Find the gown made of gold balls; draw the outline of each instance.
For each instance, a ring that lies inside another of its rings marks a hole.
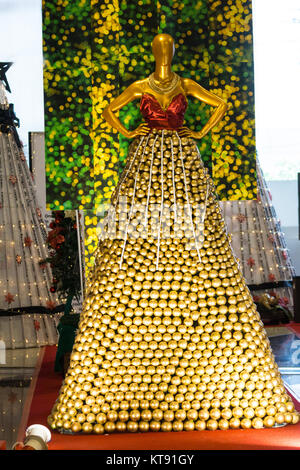
[[[148,135],[136,138],[130,146],[127,162],[111,201],[111,209],[106,217],[105,228],[96,251],[94,268],[89,281],[68,371],[48,420],[51,429],[69,433],[96,433],[164,431],[219,430],[271,427],[299,422],[299,416],[284,386],[260,317],[232,250],[211,177],[204,166],[195,141],[190,138],[180,138],[176,129],[154,129]]]

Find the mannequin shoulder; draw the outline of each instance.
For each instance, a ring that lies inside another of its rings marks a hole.
[[[142,95],[145,91],[147,87],[147,78],[145,79],[137,80],[128,86],[127,90],[134,94],[134,95],[138,97]]]
[[[204,89],[203,87],[192,79],[190,78],[180,77],[181,83],[182,88],[188,93],[190,91],[194,89],[196,88],[194,87],[199,87]]]

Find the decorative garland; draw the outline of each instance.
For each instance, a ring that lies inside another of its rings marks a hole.
[[[288,323],[293,320],[293,316],[288,307],[288,299],[284,297],[279,297],[274,291],[269,293],[264,293],[258,296],[254,295],[253,299],[257,307],[259,313],[264,324],[276,324],[280,323],[284,324]]]
[[[78,251],[77,228],[75,220],[67,213],[72,211],[54,211],[54,220],[50,224],[51,231],[48,234],[47,241],[50,251],[50,257],[40,261],[40,264],[49,263],[53,274],[52,285],[49,290],[53,293],[57,293],[60,298],[79,298],[81,290]]]
[[[13,104],[9,104],[9,108],[7,109],[1,109],[0,107],[0,131],[7,134],[11,131],[14,135],[15,140],[18,147],[20,149],[22,148],[22,144],[19,137],[16,127],[19,127],[20,123],[19,119],[16,116],[14,110]]]
[[[15,308],[5,309],[0,309],[0,317],[3,316],[14,316],[28,314],[52,314],[50,315],[64,311],[66,305],[62,304],[58,306],[57,306],[52,309],[41,306],[32,306]]]
[[[249,290],[252,291],[258,290],[273,289],[283,287],[291,287],[292,289],[292,282],[290,281],[280,281],[276,282],[271,282],[267,283],[255,284],[248,285]]]
[[[80,315],[71,313],[72,307],[72,301],[74,297],[79,301],[81,291],[79,257],[77,227],[74,211],[54,211],[54,220],[50,224],[51,231],[48,234],[47,241],[50,251],[50,257],[40,263],[49,262],[53,273],[52,285],[50,289],[51,292],[56,292],[60,298],[65,297],[64,315],[60,319],[58,327],[59,339],[54,368],[58,372],[63,372],[65,355],[71,351],[73,346]]]

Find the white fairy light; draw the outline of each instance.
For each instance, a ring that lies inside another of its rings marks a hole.
[[[184,164],[182,152],[182,148],[181,139],[176,131],[176,134],[179,140],[179,144],[181,160],[182,164],[183,173],[185,189],[186,197],[188,205],[190,220],[194,238],[196,247],[197,254],[198,254],[199,261],[201,264],[201,257],[198,245],[198,242],[196,238],[193,221],[191,209],[190,202],[188,194],[187,189],[186,177]]]
[[[145,214],[145,218],[144,222],[145,228],[147,225],[148,212],[149,204],[150,194],[152,179],[153,162],[154,156],[154,149],[156,141],[158,137],[159,136],[156,136],[153,143],[152,148],[151,158],[150,167],[150,172],[148,188],[146,205]]]
[[[172,136],[170,140],[171,142],[171,147],[172,165],[172,180],[173,192],[173,196],[174,202],[173,200],[174,208],[174,221],[176,224],[177,220],[177,206],[176,191],[175,178],[174,159],[174,154],[173,141]]]
[[[139,170],[145,154],[145,151],[150,134],[149,133],[147,140],[139,165],[137,170],[135,178],[134,185],[132,200],[130,211],[125,233],[124,242],[120,260],[120,269],[121,269],[123,261],[124,254],[127,240],[128,230],[134,205],[134,201],[136,190],[137,178],[139,174]]]
[[[164,130],[162,130],[161,143],[161,201],[160,218],[158,234],[157,250],[156,263],[156,269],[158,269],[159,258],[160,244],[160,239],[161,227],[163,212],[164,194],[164,190],[163,171],[163,146]]]

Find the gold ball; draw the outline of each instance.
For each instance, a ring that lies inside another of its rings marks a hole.
[[[134,421],[129,421],[128,423],[127,421],[127,425],[126,427],[129,432],[137,432],[138,430],[138,423]]]
[[[161,402],[160,405],[160,410],[164,411],[168,410],[169,406],[167,402]]]
[[[173,421],[172,426],[173,431],[177,431],[176,432],[184,430],[183,429],[183,423],[180,421]]]
[[[153,420],[158,421],[162,420],[163,418],[163,411],[160,409],[155,409],[152,414]]]
[[[116,431],[122,433],[120,432],[125,432],[126,430],[126,423],[124,422],[119,421],[115,423],[116,427]]]
[[[206,423],[206,428],[209,430],[213,431],[218,429],[218,421],[215,419],[209,419]]]
[[[93,427],[91,423],[86,422],[84,423],[83,423],[82,427],[82,431],[85,433],[92,433],[93,429]]]
[[[241,420],[241,427],[244,429],[250,429],[252,424],[251,421],[251,419],[247,418],[245,418]]]
[[[114,432],[116,427],[115,423],[110,422],[106,422],[104,426],[104,429],[106,433],[112,433]]]
[[[262,418],[266,415],[266,411],[264,407],[260,406],[255,409],[255,414],[257,417]]]
[[[143,409],[141,413],[141,419],[144,421],[150,421],[152,418],[152,413],[151,411],[147,409]]]
[[[274,426],[275,424],[275,420],[274,416],[266,416],[263,421],[264,426],[268,428],[270,428]]]
[[[234,417],[229,420],[229,425],[231,429],[238,429],[240,426],[240,420],[241,419],[237,418]]]
[[[107,420],[106,414],[102,412],[97,414],[96,419],[97,423],[102,424],[104,424]]]
[[[117,411],[113,410],[109,410],[111,411],[108,411],[107,416],[107,420],[112,422],[116,422],[118,418],[118,415]]]
[[[87,416],[86,421],[87,419],[87,422],[91,423],[95,422],[96,417],[95,416],[93,413],[89,413]]]
[[[184,421],[186,417],[186,411],[184,410],[178,409],[177,411],[176,409],[175,415],[175,419],[179,421]]]
[[[77,415],[77,421],[82,424],[83,423],[84,423],[86,418],[84,414],[82,413],[81,413]]]
[[[292,402],[288,402],[287,404],[286,402],[286,407],[288,412],[294,412],[295,410],[294,404]]]
[[[140,421],[139,424],[139,430],[142,432],[147,432],[149,429],[149,423],[145,421]]]
[[[161,431],[165,432],[169,432],[172,431],[172,423],[170,422],[163,421],[161,425]]]
[[[134,422],[139,421],[140,417],[140,411],[136,410],[132,410],[130,413],[130,420]]]
[[[88,405],[83,405],[82,408],[82,413],[87,414],[85,415],[89,414],[90,410],[90,406]]]
[[[283,424],[285,422],[285,418],[284,414],[280,412],[281,413],[276,413],[275,418],[275,422],[278,424]]]
[[[259,417],[255,417],[257,418],[252,419],[252,427],[255,429],[260,429],[264,427],[264,425],[263,420]]]
[[[163,419],[167,422],[170,422],[174,420],[174,412],[172,410],[168,410],[166,411],[165,411],[163,415]]]
[[[293,418],[291,413],[286,413],[284,414],[285,422],[289,424],[290,423],[292,422]]]
[[[93,431],[97,434],[103,434],[104,432],[104,426],[101,424],[98,423],[93,426]]]
[[[249,406],[254,409],[256,409],[259,405],[259,403],[257,399],[250,399],[249,402]]]
[[[80,432],[82,428],[80,423],[76,422],[74,422],[71,427],[72,432],[76,433]]]
[[[223,419],[228,420],[232,418],[232,410],[229,408],[225,408],[221,411],[221,415]]]
[[[210,411],[210,418],[211,416],[212,420],[216,420],[216,421],[220,419],[221,414],[220,410],[217,408],[212,408]]]
[[[220,419],[218,423],[218,426],[220,430],[227,430],[229,427],[229,423],[227,419]]]
[[[266,414],[269,416],[275,416],[275,415],[277,411],[276,407],[274,405],[270,405],[266,407]]]
[[[248,406],[248,400],[247,400],[244,398],[243,397],[240,401],[239,406],[243,408],[244,409],[246,409]]]
[[[244,409],[244,414],[245,418],[250,419],[254,418],[255,414],[255,412],[252,407],[248,407]]]
[[[76,416],[77,412],[78,411],[74,408],[70,408],[69,411],[69,415],[72,417]]]
[[[244,412],[242,408],[237,406],[238,407],[233,408],[232,413],[233,417],[236,418],[241,418],[243,416]]]
[[[94,404],[95,400],[95,398],[91,396],[88,396],[86,399],[86,404],[91,406],[92,405]]]
[[[230,403],[233,408],[239,407],[239,399],[235,397],[233,398],[232,398]]]
[[[158,432],[160,429],[160,423],[157,421],[151,421],[150,424],[150,430],[154,432]]]
[[[280,413],[284,414],[287,410],[286,405],[282,403],[278,403],[277,409],[278,413]]]
[[[191,409],[187,411],[187,419],[195,422],[196,421],[198,417],[198,413],[197,410],[193,409]]]
[[[58,429],[63,427],[63,421],[60,419],[59,418],[56,422],[56,426]]]
[[[189,420],[183,423],[183,427],[185,431],[193,431],[195,427],[195,425],[193,421]]]
[[[91,412],[95,414],[96,415],[99,413],[101,408],[100,409],[100,405],[96,404],[91,407]]]

